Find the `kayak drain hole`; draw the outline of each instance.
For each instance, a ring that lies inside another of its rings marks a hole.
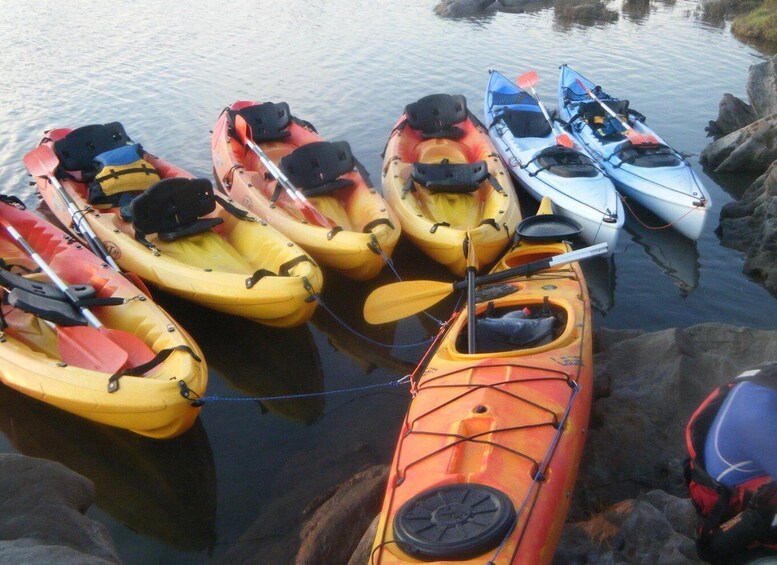
[[[473,411],[476,413],[480,414],[484,413],[488,411],[488,409],[487,407],[482,405],[479,405],[475,407]]]

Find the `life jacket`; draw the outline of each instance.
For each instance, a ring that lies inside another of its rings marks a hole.
[[[96,156],[93,162],[95,172],[93,179],[89,185],[88,199],[90,203],[115,205],[119,203],[122,193],[143,191],[160,180],[160,173],[154,166],[143,158],[144,153],[140,144],[136,143],[105,151]]]
[[[756,492],[766,485],[774,482],[770,476],[755,477],[734,487],[725,486],[708,474],[704,467],[704,447],[707,436],[713,422],[727,396],[734,386],[744,381],[754,382],[759,385],[777,389],[777,364],[770,364],[762,367],[744,372],[732,381],[717,388],[707,397],[691,416],[685,431],[687,448],[690,456],[684,463],[684,474],[691,498],[699,517],[697,525],[697,547],[704,547],[710,536],[717,527],[745,511],[748,507]]]

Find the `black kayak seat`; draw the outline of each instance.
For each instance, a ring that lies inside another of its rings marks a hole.
[[[499,116],[513,135],[517,138],[535,137],[540,138],[545,137],[551,134],[552,130],[550,125],[538,107],[537,111],[529,110],[507,109]]]
[[[288,138],[291,134],[289,129],[292,119],[289,106],[286,102],[274,103],[269,102],[249,106],[236,110],[228,110],[228,122],[234,128],[235,120],[238,115],[242,117],[250,127],[253,141],[259,143],[282,140]]]
[[[598,175],[598,170],[591,159],[578,151],[564,146],[554,146],[543,149],[535,158],[538,167],[558,176],[567,178],[594,177]]]
[[[481,183],[489,177],[488,167],[485,161],[480,161],[475,163],[451,164],[446,159],[439,163],[434,164],[424,163],[414,163],[411,174],[412,179],[433,193],[445,192],[450,193],[469,193],[475,191]]]
[[[8,304],[23,311],[30,313],[61,326],[85,326],[87,322],[80,312],[72,303],[31,292],[19,287],[11,290],[7,295]]]
[[[164,241],[169,241],[203,232],[223,223],[223,218],[200,218],[216,210],[216,202],[212,183],[206,178],[191,179],[179,177],[163,179],[133,199],[129,206],[132,222],[136,232],[136,238],[142,241],[145,235],[157,233],[159,238]]]
[[[67,298],[63,292],[55,284],[30,279],[4,268],[0,267],[0,286],[6,289],[11,290],[18,288],[28,293],[56,300],[66,300]],[[92,285],[86,284],[79,284],[77,285],[69,285],[70,290],[78,299],[94,298],[97,294],[96,290]]]
[[[634,145],[628,142],[618,151],[617,156],[625,163],[640,167],[648,168],[671,167],[680,165],[682,161],[678,155],[670,147],[661,144],[657,145]]]
[[[413,103],[406,105],[405,112],[408,125],[413,129],[420,131],[423,138],[444,138],[457,139],[463,135],[463,130],[455,125],[464,121],[468,117],[466,99],[463,95],[433,94],[424,97]]]
[[[595,101],[587,101],[580,104],[578,108],[578,113],[587,120],[591,119],[595,117],[609,115],[599,102]],[[626,116],[629,108],[629,100],[609,99],[607,100],[601,100],[605,105],[618,115],[622,116]]]
[[[93,161],[99,154],[122,146],[132,142],[126,133],[122,124],[118,122],[113,122],[106,124],[95,124],[83,126],[73,130],[61,139],[54,142],[54,150],[63,168],[69,171],[87,171],[93,168]]]
[[[318,196],[330,193],[336,190],[353,186],[353,180],[339,177],[352,171],[355,166],[355,160],[348,143],[344,141],[335,142],[319,141],[303,145],[281,158],[279,164],[281,169],[286,175],[291,183],[298,188],[307,196]]]

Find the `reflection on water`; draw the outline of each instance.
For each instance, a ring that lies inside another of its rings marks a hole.
[[[25,455],[56,461],[90,479],[95,485],[97,506],[128,527],[141,534],[186,551],[212,550],[215,541],[216,483],[213,457],[205,430],[198,421],[184,436],[164,441],[148,439],[120,429],[93,423],[30,398],[0,384],[0,428],[16,450]]]
[[[632,241],[641,247],[647,256],[680,290],[680,296],[686,298],[699,284],[700,269],[699,256],[696,242],[684,237],[675,230],[668,227],[656,229],[647,226],[658,226],[664,224],[661,220],[635,203],[631,203],[632,211],[627,217],[625,228],[632,237]]]
[[[604,316],[615,304],[615,294],[616,276],[615,257],[613,253],[608,255],[591,257],[580,263],[583,271],[588,289],[592,307]]]
[[[194,338],[200,346],[210,369],[219,373],[231,387],[251,398],[281,397],[321,393],[324,389],[324,379],[318,352],[308,326],[286,329],[270,328],[243,318],[205,309],[183,301],[174,296],[155,290],[154,297]],[[325,403],[323,395],[281,400],[256,401],[262,411],[270,411],[289,420],[305,424],[313,423],[322,413]]]

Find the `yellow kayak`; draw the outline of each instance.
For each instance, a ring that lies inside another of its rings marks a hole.
[[[50,131],[38,147],[25,157],[25,164],[36,179],[40,195],[61,223],[83,237],[89,228],[121,269],[137,274],[152,285],[212,309],[244,317],[272,326],[288,327],[302,324],[312,315],[317,303],[310,296],[322,288],[323,276],[319,267],[304,251],[276,230],[238,204],[216,197],[209,179],[193,179],[191,174],[147,152],[130,140],[121,123],[84,126],[75,130],[57,129]],[[121,165],[124,152],[129,152],[135,161]]]
[[[0,340],[0,380],[5,385],[38,400],[92,421],[126,429],[152,438],[172,438],[191,428],[200,411],[191,402],[206,392],[207,368],[199,347],[179,325],[132,283],[62,231],[38,215],[6,203],[0,203],[0,278],[6,297],[2,305],[3,327]],[[78,293],[76,298],[92,305],[86,309],[97,320],[95,325],[88,324],[87,314],[79,310],[39,267],[20,241],[25,242],[62,282]]]
[[[467,266],[465,254],[467,231],[478,252],[479,266],[491,264],[504,252],[521,218],[520,206],[511,180],[486,131],[467,110],[464,97],[436,93],[407,106],[403,115],[392,130],[384,154],[382,181],[387,200],[400,219],[403,232],[422,251],[457,275],[463,275]]]

